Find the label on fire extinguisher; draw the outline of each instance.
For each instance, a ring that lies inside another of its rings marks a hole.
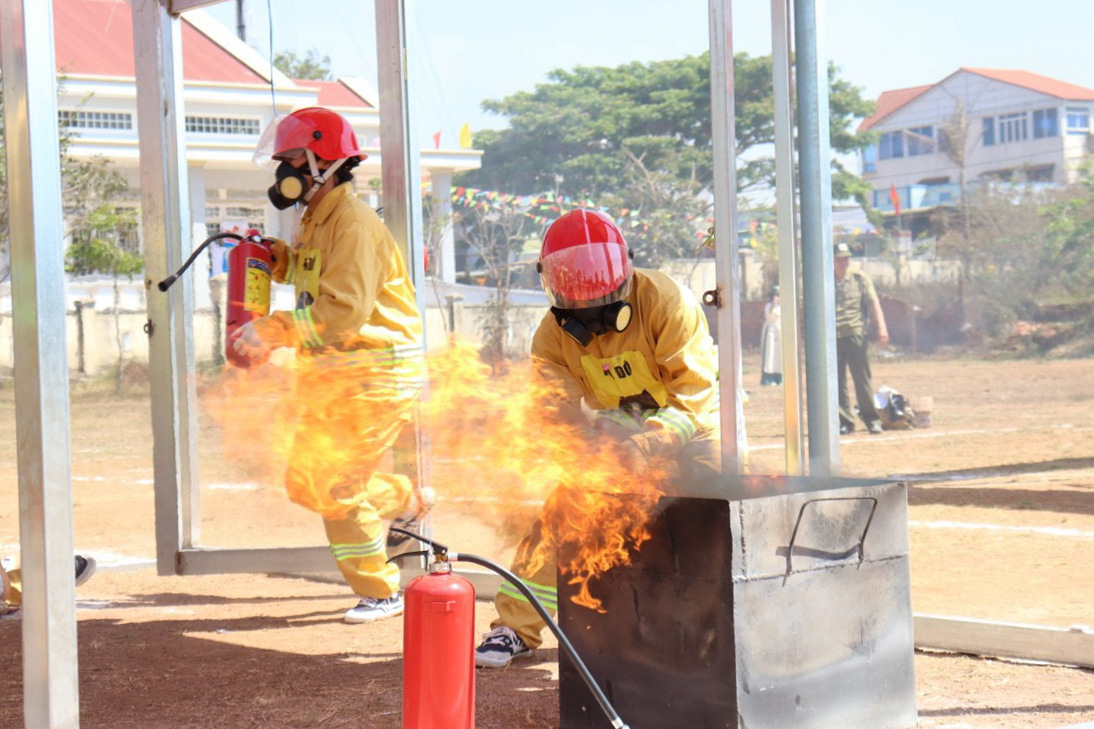
[[[246,279],[244,303],[244,308],[248,311],[264,316],[269,313],[270,305],[270,284],[271,272],[267,262],[257,258],[249,257],[246,262]]]

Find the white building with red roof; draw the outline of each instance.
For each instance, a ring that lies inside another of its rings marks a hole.
[[[968,185],[987,180],[1065,184],[1075,181],[1079,164],[1094,148],[1091,121],[1094,110],[1094,90],[1021,70],[963,68],[935,84],[883,92],[878,100],[876,113],[862,122],[859,130],[879,132],[879,141],[864,152],[862,175],[874,187],[873,205],[883,212],[894,212],[893,191],[899,197],[902,214],[949,203],[960,198],[962,175]],[[955,160],[963,155],[947,153],[947,144],[959,153],[963,142],[964,171]],[[963,128],[964,140],[955,139]]]
[[[261,133],[273,118],[309,106],[327,106],[349,119],[368,158],[354,170],[356,189],[375,207],[383,206],[378,183],[381,173],[378,95],[370,82],[357,78],[317,81],[288,78],[206,12],[197,8],[181,15],[181,43],[186,154],[194,244],[222,229],[257,227],[269,235],[289,238],[294,211],[279,211],[268,202],[267,190],[274,178],[251,161]],[[119,207],[140,207],[140,171],[133,27],[129,0],[53,0],[54,47],[59,87],[58,114],[73,134],[69,155],[83,161],[99,155],[128,180],[132,195],[117,202]],[[147,338],[140,329],[146,319],[144,281],[123,282],[119,295],[107,276],[70,280],[68,290],[70,370],[91,373],[111,364],[118,356],[112,341],[120,341],[126,357],[147,358]],[[419,150],[422,183],[431,187],[435,209],[451,210],[450,186],[452,173],[480,167],[482,151],[463,148],[444,149],[431,147]],[[218,249],[211,261],[205,253],[193,267],[196,345],[199,359],[211,357],[214,287],[208,273],[218,280],[222,257]],[[12,327],[3,325],[12,313],[10,281],[0,280],[0,370],[12,364]],[[89,331],[79,357],[73,344],[85,327]],[[450,228],[439,244],[450,249],[453,244]],[[440,272],[439,277],[454,280],[453,272]],[[117,324],[107,312],[122,312]]]
[[[280,214],[268,202],[266,192],[272,176],[252,163],[252,155],[260,134],[272,118],[308,106],[327,106],[349,118],[369,158],[354,171],[359,192],[368,190],[367,181],[380,176],[378,94],[369,82],[354,78],[323,81],[289,79],[202,9],[183,13],[181,27],[185,134],[193,220],[214,229],[223,221],[256,223],[272,234],[281,233]],[[57,108],[74,135],[70,154],[79,159],[99,154],[113,162],[113,168],[125,175],[135,192],[139,188],[137,117],[132,21],[129,0],[53,0],[54,43],[61,94]],[[480,167],[481,152],[472,149],[429,149],[420,150],[423,182],[436,182],[439,194],[447,196],[451,173]]]

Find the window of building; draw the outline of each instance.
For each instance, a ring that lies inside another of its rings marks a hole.
[[[233,219],[261,220],[264,216],[264,212],[261,208],[257,208],[233,206],[227,206],[225,209],[225,217]]]
[[[907,149],[909,156],[916,156],[930,154],[934,153],[935,149],[934,131],[932,126],[923,126],[925,127],[912,128],[908,130],[907,135],[908,138]]]
[[[235,135],[258,135],[260,131],[259,121],[254,119],[196,116],[186,116],[185,123],[186,132]]]
[[[877,171],[878,148],[877,145],[871,144],[866,147],[863,152],[863,170],[864,174],[873,173]]]
[[[1088,108],[1066,108],[1066,115],[1068,134],[1084,134],[1089,130],[1090,124],[1090,113]]]
[[[904,156],[903,131],[896,131],[882,134],[879,145],[879,159],[899,158]]]
[[[1041,138],[1054,137],[1058,136],[1057,111],[1054,107],[1050,109],[1038,110],[1033,111],[1033,134],[1034,138]]]
[[[994,117],[985,117],[983,120],[983,146],[991,146],[995,144],[995,121]]]
[[[998,116],[997,132],[997,136],[999,143],[1007,143],[1021,141],[1028,139],[1028,114],[1023,112],[1003,115]]]
[[[1027,167],[1023,170],[1025,179],[1030,182],[1051,182],[1053,178],[1054,168],[1054,164],[1045,164],[1041,165]]]
[[[128,130],[133,129],[133,119],[131,113],[119,113],[69,110],[58,111],[59,120],[62,125],[70,128],[93,129]]]

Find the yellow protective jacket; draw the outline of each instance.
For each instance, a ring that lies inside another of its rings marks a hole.
[[[574,417],[582,399],[601,416],[637,432],[636,441],[647,455],[671,456],[691,440],[717,438],[718,420],[717,357],[705,317],[695,296],[665,273],[636,268],[628,300],[634,312],[627,330],[598,335],[585,348],[561,329],[552,311],[540,322],[531,346],[531,355],[539,375],[544,378],[550,390],[561,394],[560,401],[550,404]]]
[[[276,311],[254,322],[257,334],[270,346],[293,346],[302,352],[367,351],[387,361],[422,353],[423,328],[413,286],[399,247],[376,213],[356,196],[350,183],[343,183],[330,190],[315,207],[305,210],[298,239],[291,248],[278,240],[274,245],[273,280],[296,285],[296,305],[294,311]]]

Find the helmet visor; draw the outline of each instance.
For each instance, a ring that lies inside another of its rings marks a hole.
[[[303,152],[307,145],[313,138],[314,127],[291,116],[275,117],[261,135],[252,158],[255,165],[268,171],[275,172],[281,160],[294,157]]]
[[[632,269],[631,263],[625,247],[613,242],[603,242],[573,246],[556,251],[541,259],[541,282],[552,306],[565,309],[579,309],[601,306],[619,301],[629,293]]]

